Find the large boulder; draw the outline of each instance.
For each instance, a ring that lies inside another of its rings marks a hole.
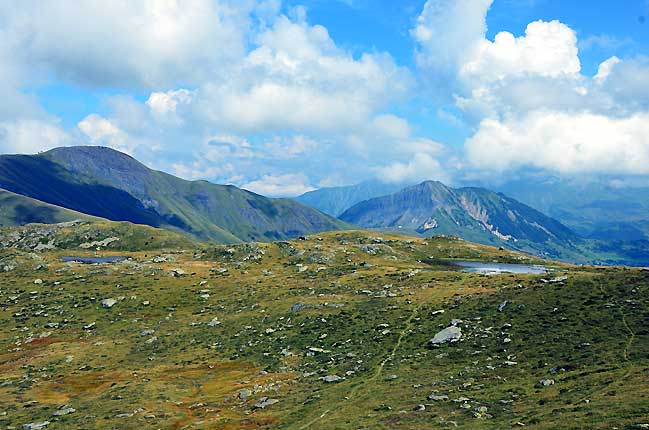
[[[429,344],[434,345],[439,345],[452,342],[456,342],[461,338],[462,334],[460,327],[454,326],[454,325],[446,328],[437,333],[429,342]]]

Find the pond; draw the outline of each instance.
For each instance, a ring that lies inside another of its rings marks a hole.
[[[61,257],[61,261],[66,262],[72,262],[84,264],[101,264],[118,262],[126,260],[126,257],[120,256],[95,257],[89,257],[67,256]]]
[[[548,269],[542,266],[537,265],[515,264],[501,263],[483,262],[463,260],[447,260],[452,264],[463,267],[462,271],[484,274],[499,274],[503,273],[522,274],[544,274],[548,272]]]

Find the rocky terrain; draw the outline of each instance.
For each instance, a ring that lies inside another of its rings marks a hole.
[[[451,237],[421,239],[358,231],[325,233],[287,241],[225,245],[196,243],[164,231],[123,223],[104,222],[0,229],[0,426],[18,429],[422,429],[427,428],[640,429],[649,427],[649,272],[642,269],[579,267],[539,260],[513,251],[478,245]],[[452,259],[546,265],[549,273],[484,275],[460,271]],[[65,257],[123,257],[105,265],[61,261]]]

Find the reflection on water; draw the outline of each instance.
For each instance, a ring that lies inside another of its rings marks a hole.
[[[548,272],[548,269],[542,266],[534,265],[516,264],[496,263],[459,260],[452,260],[451,263],[463,267],[462,271],[484,274],[498,274],[502,273],[525,274],[543,274]]]

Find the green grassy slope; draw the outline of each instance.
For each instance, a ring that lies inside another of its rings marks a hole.
[[[16,249],[29,252],[36,251],[78,250],[101,251],[130,251],[180,247],[191,248],[199,243],[183,235],[176,233],[143,225],[138,225],[126,222],[115,222],[96,219],[91,219],[68,221],[56,224],[29,224],[17,227],[0,227],[0,249]]]
[[[36,156],[0,155],[0,184],[9,191],[91,215],[118,221],[126,221],[185,232],[197,238],[229,243],[255,240],[266,241],[297,236],[314,232],[347,228],[345,223],[292,200],[267,198],[232,186],[215,185],[205,181],[186,181],[167,174],[149,169],[129,156],[104,147],[70,147],[60,148]]]
[[[64,222],[76,220],[86,220],[97,219],[87,215],[57,206],[47,204],[31,198],[0,189],[0,226],[16,226],[31,223],[44,223],[48,224]]]
[[[166,173],[152,170],[126,155],[107,148],[97,147],[77,147],[73,148],[58,148],[43,155],[77,175],[87,175],[95,181],[109,183],[119,189],[127,192],[149,207],[153,208],[173,224],[200,237],[225,242],[260,240],[274,240],[308,233],[346,228],[344,223],[292,200],[284,199],[272,199],[232,186],[217,185],[206,181],[186,181]],[[231,237],[225,239],[214,233],[215,228],[228,233]]]
[[[13,249],[0,249],[0,267],[11,264],[0,285],[0,423],[18,428],[27,423],[49,421],[48,430],[78,428],[111,429],[399,429],[412,430],[452,427],[460,429],[630,429],[647,422],[649,410],[649,272],[637,269],[576,267],[546,262],[556,271],[547,275],[482,275],[460,272],[442,259],[459,258],[489,261],[541,263],[534,257],[451,238],[418,239],[356,231],[323,234],[296,241],[225,246],[203,245],[188,248],[126,253],[130,261],[97,266],[60,263],[57,258],[70,250],[35,253]],[[463,331],[460,341],[435,347],[427,341],[453,321]],[[100,300],[115,298],[113,307],[103,307]],[[335,375],[343,379],[328,383],[321,378]],[[542,386],[539,381],[553,379],[553,385]]]

